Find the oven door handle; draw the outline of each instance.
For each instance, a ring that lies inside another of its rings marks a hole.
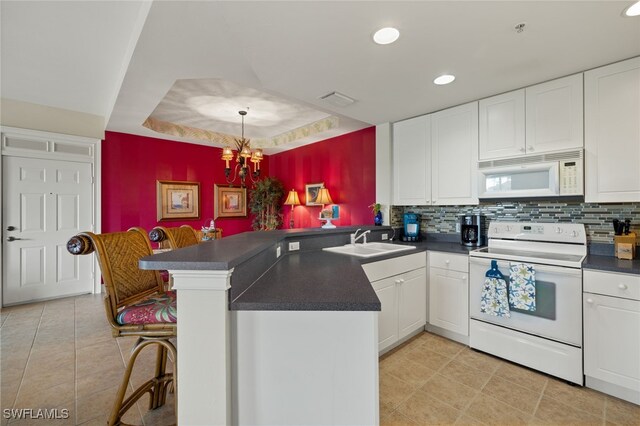
[[[498,263],[499,268],[507,268],[503,270],[501,269],[504,274],[508,273],[510,262],[517,263],[527,263],[533,265],[534,269],[539,272],[572,276],[582,276],[582,269],[571,268],[562,266],[553,266],[515,260],[506,260],[496,259]],[[471,257],[470,255],[469,263],[489,267],[492,259],[488,258]]]

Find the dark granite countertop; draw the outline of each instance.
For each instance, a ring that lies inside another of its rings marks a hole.
[[[283,257],[241,295],[231,302],[230,309],[235,310],[306,310],[355,311],[378,311],[382,308],[379,300],[368,280],[357,258],[319,250],[315,252],[292,253]]]
[[[392,229],[388,227],[359,226],[361,227],[338,227],[334,229],[310,228],[287,230],[281,230],[248,232],[237,234],[218,240],[207,241],[197,245],[144,257],[140,260],[139,265],[141,269],[159,270],[228,270],[272,246],[276,243],[291,238],[318,236],[325,236],[333,234],[343,234],[353,232],[359,228],[377,230]]]
[[[392,242],[398,244],[415,246],[416,250],[407,251],[364,259],[335,253],[326,252],[312,243],[307,243],[307,250],[302,246],[299,252],[287,252],[283,249],[283,255],[253,281],[242,287],[239,294],[232,294],[230,310],[280,310],[379,311],[381,305],[360,264],[374,262],[429,250],[465,254],[474,248],[462,246],[455,240],[443,240],[427,236],[426,240],[415,242]],[[359,228],[385,232],[390,227],[341,227],[331,230],[317,228],[245,233],[143,258],[140,262],[141,269],[196,270],[229,270],[269,250],[282,241],[301,240],[314,236],[323,237],[334,235],[336,241]]]
[[[617,259],[616,257],[608,256],[593,255],[589,254],[585,259],[583,263],[583,267],[584,269],[633,274],[640,275],[640,259],[627,260],[621,259]]]

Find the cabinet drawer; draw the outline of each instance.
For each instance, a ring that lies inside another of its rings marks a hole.
[[[467,273],[468,271],[468,256],[466,255],[453,254],[449,253],[429,251],[429,268],[434,267],[448,270],[452,270]]]
[[[636,275],[584,270],[584,292],[594,293],[599,294],[636,300],[640,300],[640,276]]]

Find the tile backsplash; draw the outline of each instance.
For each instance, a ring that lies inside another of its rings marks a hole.
[[[631,227],[636,234],[640,234],[640,203],[598,204],[594,204],[575,201],[505,201],[503,202],[484,202],[479,205],[467,206],[392,206],[390,222],[392,226],[402,226],[403,221],[402,216],[404,212],[412,212],[421,214],[421,233],[432,233],[455,234],[456,225],[459,215],[479,213],[485,215],[488,223],[494,220],[507,221],[556,222],[564,222],[581,223],[585,225],[588,243],[596,243],[613,244],[614,233],[612,223],[612,219],[631,219]]]

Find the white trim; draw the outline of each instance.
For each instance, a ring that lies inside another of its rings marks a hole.
[[[168,270],[173,280],[173,289],[180,290],[201,290],[226,291],[231,287],[230,282],[230,278],[233,272],[233,268],[229,270]]]
[[[94,146],[94,158],[93,167],[94,179],[93,183],[94,205],[94,213],[93,217],[94,223],[94,229],[91,231],[99,235],[102,231],[101,226],[101,202],[102,198],[101,193],[101,162],[102,154],[101,156],[102,141],[98,140]],[[97,257],[94,255],[93,269],[94,281],[94,293],[101,293],[102,291],[101,275]]]

